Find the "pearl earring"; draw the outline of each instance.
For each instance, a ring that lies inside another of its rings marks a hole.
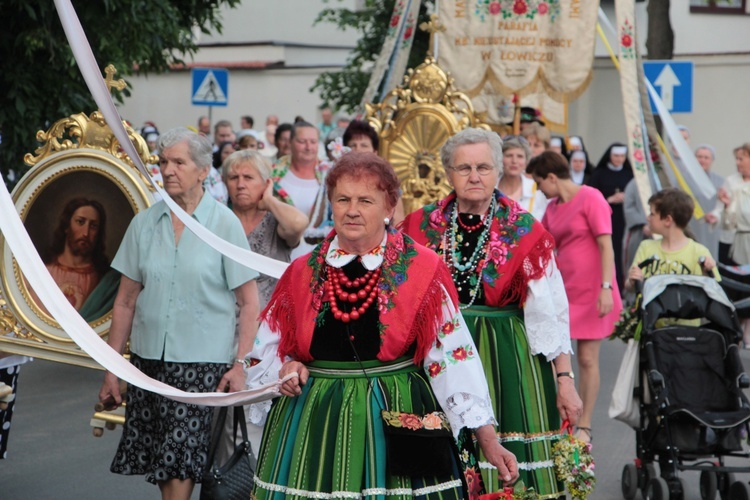
[[[384,221],[385,226],[388,226],[390,223],[390,218],[386,217],[385,216]]]

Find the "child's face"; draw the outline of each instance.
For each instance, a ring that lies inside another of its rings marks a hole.
[[[666,218],[662,218],[662,217],[656,210],[654,204],[649,205],[650,212],[647,217],[648,224],[650,229],[652,233],[656,234],[663,235],[665,231],[665,226]]]

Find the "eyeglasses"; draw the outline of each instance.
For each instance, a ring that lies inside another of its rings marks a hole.
[[[464,177],[468,177],[474,169],[481,176],[489,175],[492,171],[496,170],[494,166],[489,165],[485,164],[481,164],[476,166],[468,165],[461,165],[454,167],[448,167],[459,175]]]

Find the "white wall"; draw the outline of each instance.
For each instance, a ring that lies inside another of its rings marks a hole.
[[[352,46],[356,39],[356,33],[339,31],[330,23],[323,23],[313,26],[316,17],[324,8],[353,8],[359,3],[354,0],[332,0],[326,3],[320,0],[244,0],[242,4],[234,9],[222,8],[224,30],[221,35],[203,35],[200,41],[203,44],[220,43],[239,43],[265,41],[293,42],[320,45],[339,45]]]

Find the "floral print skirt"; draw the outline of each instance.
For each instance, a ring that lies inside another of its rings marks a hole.
[[[376,499],[395,499],[420,498],[433,500],[462,498],[465,490],[456,454],[451,452],[453,474],[439,477],[414,477],[389,474],[381,409],[409,412],[422,415],[440,410],[423,369],[402,358],[390,364],[378,361],[348,362],[315,361],[308,364],[310,376],[299,397],[281,397],[276,400],[269,414],[258,459],[254,494],[257,499],[355,498]],[[431,457],[425,455],[422,459],[429,462]]]
[[[211,423],[215,408],[184,403],[164,397],[129,384],[126,399],[126,418],[121,439],[111,466],[111,472],[127,475],[145,475],[146,480],[153,483],[175,479],[192,479],[199,483],[206,465],[211,433]],[[214,392],[228,365],[221,363],[176,363],[145,359],[131,353],[131,364],[150,377],[187,392]]]

